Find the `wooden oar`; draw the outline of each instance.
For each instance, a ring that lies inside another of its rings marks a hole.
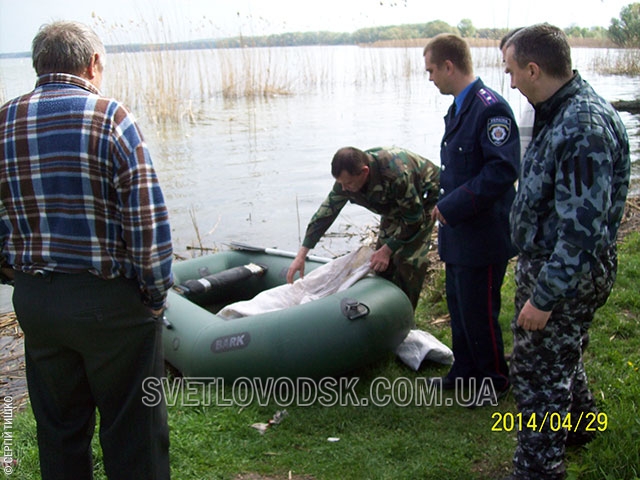
[[[281,250],[277,249],[254,246],[246,244],[240,242],[232,241],[229,245],[233,250],[250,251],[263,253],[271,255],[286,257],[291,258],[295,258],[297,254],[294,252]],[[321,257],[310,255],[306,257],[308,261],[309,260],[324,263],[329,263],[332,259],[324,257]]]

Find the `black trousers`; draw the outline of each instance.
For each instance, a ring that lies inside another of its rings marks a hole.
[[[25,356],[27,380],[31,405],[36,420],[41,472],[43,480],[57,479],[81,480],[93,478],[91,443],[95,428],[96,407],[100,414],[99,438],[103,452],[105,470],[109,479],[169,479],[169,438],[165,403],[150,408],[142,403],[142,383],[146,377],[160,377],[164,371],[161,340],[162,326],[150,316],[150,312],[141,302],[139,290],[135,281],[125,279],[103,280],[89,273],[32,275],[17,273],[13,301],[16,315],[25,335]]]
[[[471,267],[446,264],[446,290],[448,307],[451,317],[452,339],[452,349],[454,356],[454,363],[448,375],[451,380],[458,378],[470,379],[474,378],[476,382],[491,378],[497,392],[509,386],[508,370],[504,356],[502,332],[498,321],[501,305],[501,289],[507,265],[506,263],[477,267]]]

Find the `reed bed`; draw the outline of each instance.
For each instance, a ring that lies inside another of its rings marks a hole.
[[[104,89],[110,95],[120,99],[136,111],[141,112],[154,124],[188,122],[198,122],[199,112],[210,99],[219,97],[227,101],[242,99],[264,99],[330,89],[339,84],[384,84],[411,78],[415,75],[422,75],[423,67],[420,49],[408,48],[399,55],[397,49],[362,49],[354,46],[338,49],[330,47],[267,47],[253,48],[197,50],[164,50],[110,54]]]
[[[379,48],[346,47],[251,47],[227,49],[173,50],[159,48],[151,51],[110,54],[104,89],[106,93],[122,100],[151,123],[158,125],[173,125],[185,122],[195,123],[204,117],[212,99],[220,98],[225,102],[243,99],[256,100],[267,100],[274,97],[327,91],[340,84],[371,85],[398,84],[398,88],[406,88],[417,75],[423,76],[422,49],[427,39],[374,45]],[[132,29],[142,33],[148,44],[171,45],[186,32],[174,32],[172,24],[162,18],[146,19],[128,24],[108,24],[100,16],[94,16],[94,25],[106,44],[121,44]],[[473,59],[481,65],[487,63],[498,67],[502,62],[494,43],[485,44],[486,58]],[[212,35],[216,23],[203,17],[199,25],[193,25],[200,37]]]
[[[380,85],[397,84],[397,88],[411,88],[411,80],[424,75],[422,49],[429,39],[412,39],[399,41],[379,42],[365,46],[322,47],[256,47],[191,50],[168,50],[160,48],[150,51],[109,54],[108,74],[105,78],[105,93],[120,99],[153,124],[162,125],[173,125],[185,122],[196,123],[206,116],[211,100],[219,98],[226,102],[243,99],[266,100],[276,97],[328,91],[339,85]],[[149,44],[168,45],[176,41],[172,27],[160,17],[148,23],[141,21],[134,25],[108,25],[99,17],[95,17],[96,26],[106,43],[119,44],[126,37],[128,29],[143,29]],[[594,67],[598,72],[635,75],[640,68],[640,53],[636,50],[619,55],[610,55],[606,51]],[[502,74],[502,59],[496,40],[469,39],[473,49],[474,66],[478,69],[491,68]],[[203,35],[211,30],[211,24],[197,26]]]
[[[210,114],[212,101],[235,102],[240,100],[267,101],[276,97],[311,94],[322,94],[347,85],[366,86],[404,91],[413,87],[424,75],[422,48],[423,42],[403,46],[368,48],[353,46],[277,47],[193,50],[157,50],[141,52],[109,53],[103,87],[104,94],[120,99],[150,124],[172,126],[184,123],[199,123]],[[594,59],[588,54],[581,69],[588,69],[600,74],[637,76],[640,72],[640,51],[636,49],[610,49],[600,49]],[[503,84],[502,58],[497,46],[474,47],[472,51],[476,71],[485,70],[490,77],[484,79],[494,85]],[[7,101],[5,89],[0,83],[0,102]]]
[[[592,67],[596,72],[607,75],[618,75],[635,76],[640,75],[640,50],[636,49],[614,50],[605,49],[592,60]]]

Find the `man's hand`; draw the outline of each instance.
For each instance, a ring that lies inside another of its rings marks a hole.
[[[288,269],[286,279],[288,283],[293,283],[296,272],[299,272],[300,278],[304,278],[304,270],[306,257],[309,251],[309,249],[305,247],[300,247],[298,253]]]
[[[372,254],[370,262],[371,268],[376,272],[382,272],[386,271],[389,265],[392,254],[392,250],[385,244],[381,248],[377,250]]]
[[[551,315],[551,311],[547,312],[538,309],[528,300],[522,308],[518,317],[517,324],[524,329],[532,331],[544,329]]]
[[[1,282],[0,283],[5,282],[8,284],[13,284],[13,283],[15,276],[15,271],[10,267],[2,267],[0,270],[0,278]]]
[[[439,221],[442,225],[446,225],[447,223],[446,219],[444,217],[439,210],[437,206],[435,206],[432,211],[431,213],[431,217],[432,221]]]

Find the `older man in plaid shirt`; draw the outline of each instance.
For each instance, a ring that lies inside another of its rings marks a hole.
[[[171,280],[172,249],[167,211],[148,151],[134,118],[119,102],[99,95],[106,53],[100,39],[85,25],[69,22],[57,22],[43,27],[34,38],[32,57],[38,80],[34,90],[0,107],[0,240],[3,271],[14,277],[14,309],[25,336],[26,369],[30,398],[36,420],[42,478],[92,479],[91,439],[94,431],[96,407],[100,413],[100,437],[108,478],[155,479],[169,478],[168,433],[165,404],[152,409],[142,404],[142,379],[163,374],[160,319]]]

